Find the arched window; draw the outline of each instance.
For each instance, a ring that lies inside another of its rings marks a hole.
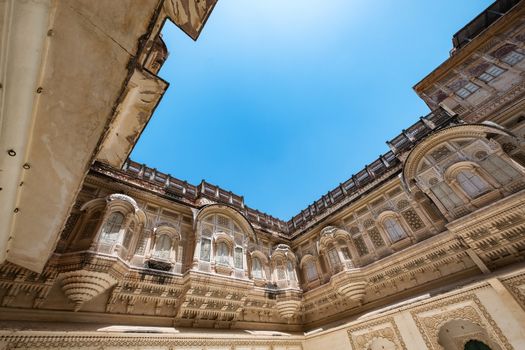
[[[384,220],[384,227],[389,236],[393,242],[397,241],[405,237],[406,235],[405,231],[404,230],[396,219],[392,218],[388,218]]]
[[[488,186],[486,182],[479,176],[473,172],[469,170],[460,170],[457,175],[457,180],[459,185],[471,198],[475,198],[479,196],[488,191]]]
[[[286,280],[286,276],[284,264],[282,260],[279,260],[276,264],[277,275],[277,279],[280,280]]]
[[[104,226],[101,235],[100,240],[104,242],[111,243],[116,242],[118,239],[119,233],[124,221],[124,215],[119,212],[115,212],[111,214],[111,215]]]
[[[135,224],[136,223],[132,222],[127,230],[124,237],[123,243],[122,245],[127,249],[128,249],[133,235],[134,235],[135,228]]]
[[[229,265],[229,249],[226,243],[224,242],[219,242],[217,245],[217,263],[225,265]]]
[[[437,198],[443,205],[446,209],[451,210],[455,208],[464,204],[460,198],[450,187],[446,182],[440,182],[431,187],[431,190]]]
[[[318,277],[317,269],[316,266],[315,261],[311,260],[310,260],[305,263],[306,278],[308,282],[309,280],[309,282],[317,279]]]
[[[288,279],[291,280],[296,280],[296,276],[294,267],[291,261],[288,261],[287,264]]]
[[[242,269],[243,267],[243,249],[240,247],[236,247],[234,250],[234,266],[235,268]]]
[[[82,239],[89,238],[93,237],[93,235],[98,225],[100,218],[101,220],[102,211],[98,210],[89,214],[89,216],[81,232],[80,237]]]
[[[337,250],[336,248],[332,248],[328,250],[328,256],[331,267],[334,268],[340,265],[340,261]]]
[[[155,249],[153,255],[155,258],[164,259],[169,259],[172,244],[172,240],[171,239],[168,235],[164,234],[163,234],[158,237],[156,242],[155,245]]]
[[[513,180],[524,176],[506,161],[496,154],[492,154],[480,162],[480,164],[490,175],[496,179],[498,183],[504,185]]]
[[[260,258],[254,257],[252,260],[252,277],[255,278],[261,279],[263,278],[262,265],[259,259]]]
[[[211,244],[211,240],[206,238],[203,238],[201,241],[201,248],[200,255],[200,259],[204,261],[210,261]]]
[[[342,254],[344,259],[347,260],[351,260],[351,255],[348,248],[346,246],[342,246],[341,249]]]

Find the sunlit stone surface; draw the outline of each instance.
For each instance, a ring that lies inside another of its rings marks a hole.
[[[24,348],[99,349],[332,349],[524,349],[525,339],[525,122],[525,2],[499,0],[454,36],[451,56],[413,88],[433,111],[388,141],[388,151],[286,222],[244,205],[243,197],[208,183],[191,184],[126,158],[169,85],[156,75],[169,54],[159,34],[165,20],[171,20],[195,40],[216,3],[212,0],[143,0],[95,1],[5,0],[0,2],[2,105],[0,123],[0,349]]]

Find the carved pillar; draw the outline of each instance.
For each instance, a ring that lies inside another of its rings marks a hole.
[[[421,219],[426,227],[431,228],[429,227],[434,227],[433,223],[423,210],[420,208],[420,204],[414,199],[411,196],[409,199],[410,206],[416,213]]]
[[[144,223],[140,223],[137,227],[137,228],[134,234],[135,237],[132,238],[132,240],[129,245],[129,249],[127,258],[130,259],[134,256],[137,249],[138,244],[142,238],[144,226]],[[146,236],[145,239],[147,239]]]
[[[177,239],[173,237],[172,239],[172,243],[170,249],[169,258],[168,260],[173,264],[175,264],[177,260],[177,253],[178,239]]]
[[[195,241],[193,257],[191,266],[193,266],[190,268],[195,270],[198,269],[200,256],[201,244],[201,239],[200,228],[201,224],[199,222],[195,233]],[[210,259],[211,257],[211,250],[210,252]],[[210,251],[211,249],[211,244],[210,246]]]
[[[367,232],[368,231],[363,231],[361,235],[362,238],[369,252],[369,254],[373,255],[375,259],[378,259],[379,257],[375,249]]]
[[[438,208],[441,213],[446,219],[449,222],[454,220],[454,217],[449,214],[449,211],[434,194],[430,189],[425,188],[423,191],[432,201]]]
[[[134,214],[135,213],[128,213],[125,218],[125,220],[119,231],[119,234],[116,244],[121,245],[123,243],[126,232],[127,232],[133,218]]]
[[[145,236],[146,240],[144,251],[144,256],[148,258],[151,256],[151,252],[150,252],[153,246],[153,234],[152,230],[149,230],[145,233],[146,237]]]
[[[121,251],[127,249],[122,245],[134,215],[134,213],[128,213],[126,216],[124,221],[119,231],[119,234],[117,239],[112,249],[112,253],[117,253],[120,257],[121,255],[122,258]],[[128,252],[126,252],[127,256]]]

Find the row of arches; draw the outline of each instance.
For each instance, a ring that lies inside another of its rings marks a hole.
[[[368,246],[364,243],[361,232],[357,227],[352,227],[348,230],[332,226],[328,226],[321,230],[318,240],[316,242],[316,250],[317,254],[308,253],[301,257],[300,264],[304,285],[308,285],[320,279],[324,276],[327,278],[341,271],[355,268],[361,265],[360,257],[365,256],[370,253]],[[375,234],[376,236],[369,237],[373,240],[373,246],[378,249],[383,248],[387,248],[401,241],[412,239],[412,234],[407,224],[402,216],[398,213],[389,210],[381,213],[376,221],[368,227],[368,235]]]
[[[98,198],[87,202],[80,209],[83,214],[69,250],[95,250],[104,254],[115,255],[137,266],[145,265],[149,261],[159,262],[167,270],[182,272],[185,256],[188,268],[243,278],[250,278],[262,284],[271,282],[283,286],[297,286],[300,280],[307,283],[318,280],[323,276],[330,276],[344,269],[353,269],[361,256],[368,255],[370,246],[376,249],[393,246],[401,242],[414,242],[414,231],[425,227],[407,199],[397,202],[398,211],[384,210],[373,219],[365,220],[363,228],[347,227],[347,230],[330,226],[323,229],[318,237],[316,251],[301,255],[300,262],[289,247],[283,244],[278,244],[269,250],[261,245],[249,221],[240,213],[226,205],[209,205],[196,212],[193,219],[193,231],[190,237],[182,237],[180,226],[169,222],[158,222],[152,227],[146,227],[146,215],[133,198],[123,194],[113,194],[103,198]],[[405,162],[402,174],[402,182],[408,193],[415,197],[423,192],[449,221],[516,190],[515,184],[523,180],[524,168],[507,155],[491,135],[512,138],[513,136],[493,126],[479,125],[458,125],[440,131],[423,141],[411,151]],[[372,243],[365,244],[361,236],[364,229]],[[407,223],[412,216],[413,222]]]
[[[522,189],[523,185],[524,169],[520,163],[505,152],[500,142],[511,144],[516,148],[522,148],[523,140],[508,131],[494,125],[474,124],[461,124],[441,130],[416,146],[409,154],[405,162],[402,175],[402,180],[408,191],[412,192],[421,190],[432,199],[444,216],[450,221],[475,210],[497,199],[504,197]]]
[[[424,209],[434,221],[443,219],[451,221],[524,188],[525,171],[521,164],[505,153],[499,141],[512,142],[519,148],[524,142],[510,133],[493,126],[462,124],[447,128],[430,136],[414,148],[405,161],[402,177],[402,183],[414,202],[427,204]],[[305,285],[316,286],[316,281],[327,282],[327,278],[344,269],[351,269],[361,264],[359,257],[370,256],[371,249],[378,250],[399,246],[400,249],[421,239],[416,234],[422,227],[428,229],[429,225],[422,222],[423,215],[415,214],[411,204],[405,199],[396,203],[398,211],[384,210],[371,219],[365,220],[361,227],[349,226],[344,229],[332,227],[327,227],[320,232],[317,242],[317,254],[307,253],[301,259],[300,267]],[[437,209],[441,215],[434,215]]]
[[[193,261],[190,268],[207,272],[212,272],[242,278],[250,278],[256,280],[261,286],[271,283],[284,287],[297,287],[297,260],[290,247],[284,244],[278,244],[272,249],[271,254],[263,253],[251,225],[238,213],[231,208],[225,206],[213,205],[205,208],[199,212],[195,219],[195,236],[185,240],[180,233],[180,227],[167,222],[159,222],[150,230],[145,230],[146,215],[138,206],[134,199],[124,194],[113,194],[106,197],[89,201],[81,207],[82,217],[77,226],[76,233],[71,240],[69,250],[74,251],[91,249],[103,254],[117,256],[133,265],[149,267],[183,273],[182,265],[184,252],[192,246],[191,242],[194,238],[194,248]]]
[[[496,339],[483,327],[478,324],[466,319],[451,319],[441,325],[434,336],[435,338],[429,340],[432,344],[432,348],[447,350],[502,350]],[[387,329],[382,332],[377,332],[369,337],[369,340],[364,344],[362,348],[368,350],[397,350],[406,347],[402,343],[400,339],[396,337],[391,329]]]

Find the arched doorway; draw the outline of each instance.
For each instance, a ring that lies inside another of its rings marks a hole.
[[[478,324],[468,320],[455,319],[447,322],[441,326],[438,335],[438,343],[442,346],[444,350],[502,350],[495,339],[492,339],[489,332]]]
[[[464,349],[465,350],[492,350],[491,348],[484,343],[478,340],[470,340],[465,344]]]

